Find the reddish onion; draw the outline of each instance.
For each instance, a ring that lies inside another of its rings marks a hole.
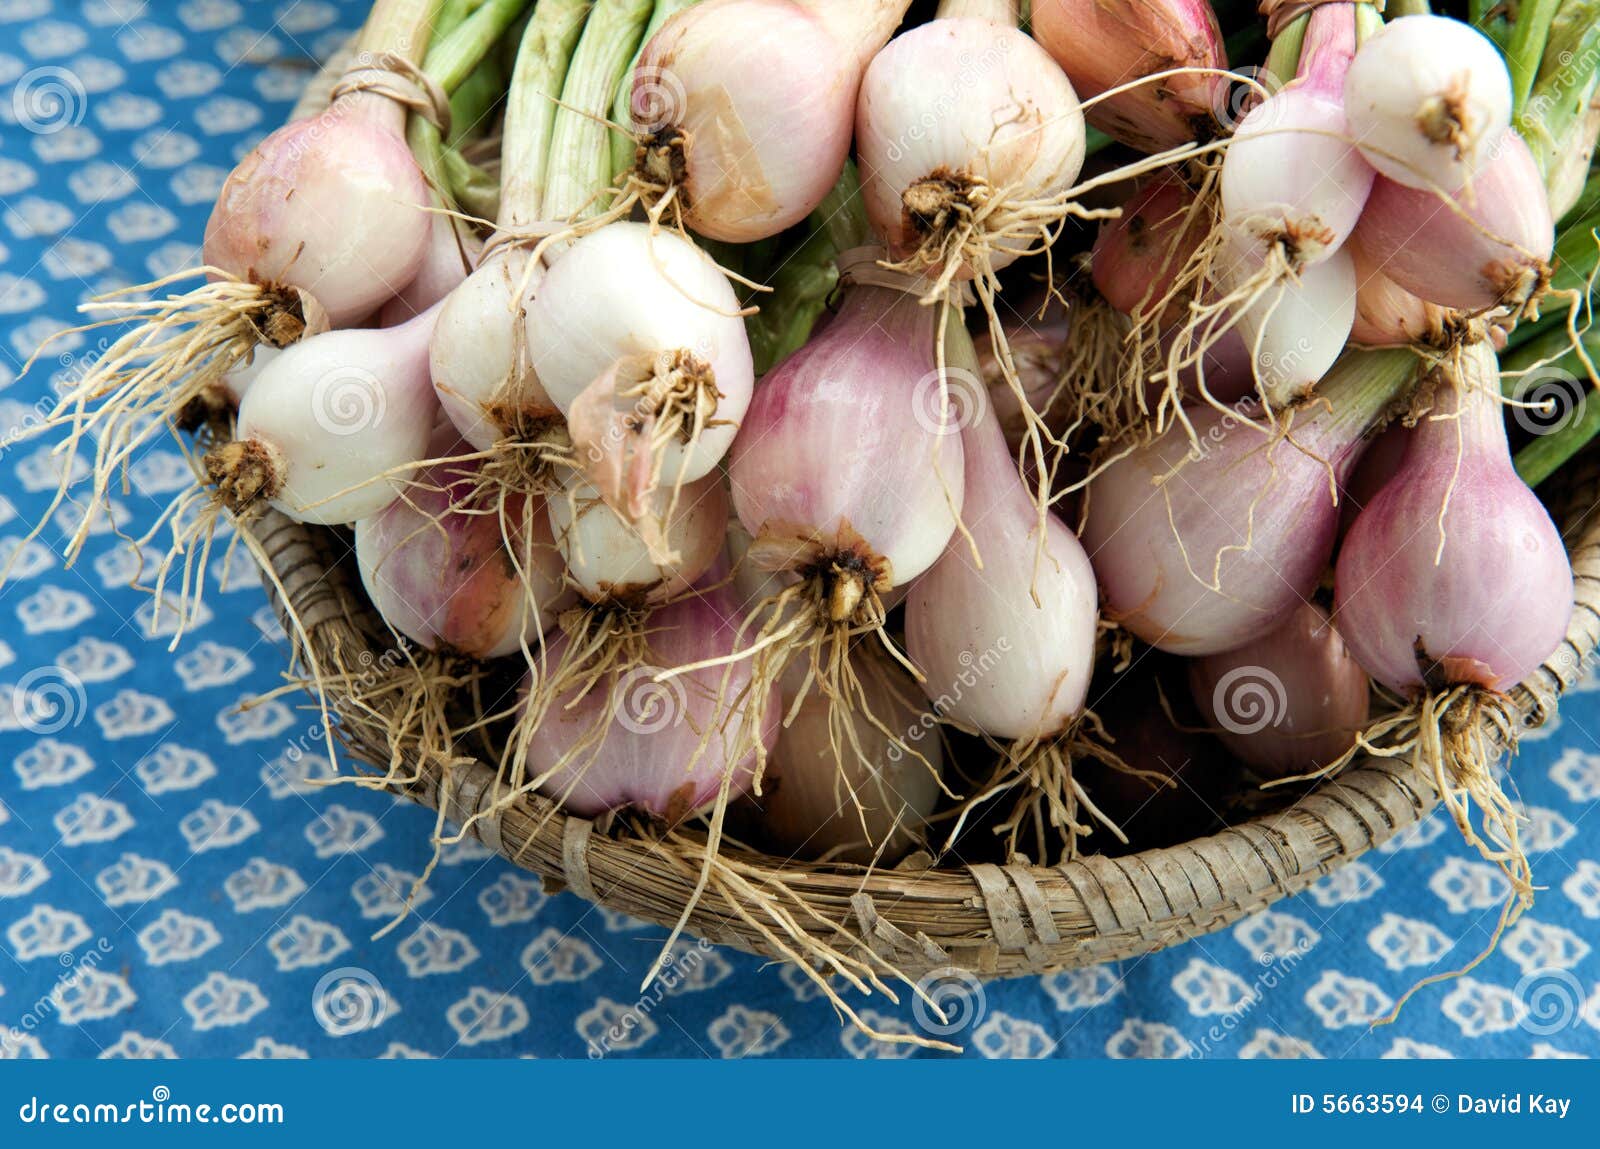
[[[771,699],[761,700],[744,693],[751,683],[748,664],[731,666],[726,683],[723,668],[692,669],[663,683],[655,680],[656,671],[729,655],[734,648],[739,606],[725,587],[699,590],[651,613],[645,639],[648,661],[605,677],[584,695],[564,694],[524,738],[528,774],[542,792],[559,801],[567,811],[587,817],[631,807],[671,824],[715,804],[724,791],[730,797],[743,793],[751,784],[757,754],[747,747],[743,754],[733,749],[744,709],[758,705],[769,717],[762,727],[762,747],[769,750],[777,735],[776,685],[770,688]],[[563,662],[569,638],[563,634],[551,641],[551,659]]]
[[[503,508],[468,511],[455,502],[471,492],[476,463],[438,463],[420,472],[405,496],[355,526],[355,549],[363,584],[380,614],[397,631],[426,648],[486,659],[507,655],[533,643],[574,595],[563,584],[563,569],[541,500],[510,494]],[[471,450],[449,426],[436,432],[427,449],[431,458],[469,455]]]
[[[1370,261],[1403,288],[1428,301],[1464,312],[1501,306],[1519,309],[1536,302],[1548,280],[1555,233],[1548,200],[1536,162],[1524,141],[1512,129],[1504,133],[1466,189],[1448,198],[1379,178],[1360,222],[1359,242]]]
[[[1335,762],[1349,749],[1368,718],[1370,687],[1368,678],[1321,607],[1307,601],[1294,610],[1281,626],[1237,649],[1190,660],[1188,677],[1193,699],[1216,736],[1236,756],[1270,779],[1302,775]]]
[[[1217,19],[1208,0],[1140,0],[1131,4],[1108,0],[1034,0],[1030,20],[1033,35],[1064,70],[1084,100],[1155,74],[1181,68],[1226,70],[1226,52]],[[1158,81],[1139,83],[1092,106],[1087,113],[1089,123],[1129,146],[1152,153],[1210,136],[1216,131],[1215,108],[1221,80],[1216,74],[1165,75]]]
[[[1198,448],[1187,437],[1170,434],[1142,446],[1112,464],[1090,483],[1083,540],[1101,582],[1106,615],[1146,642],[1177,654],[1202,655],[1237,647],[1273,629],[1311,592],[1331,553],[1339,516],[1329,482],[1345,475],[1363,450],[1366,432],[1410,378],[1414,362],[1407,352],[1348,352],[1320,384],[1321,402],[1291,413],[1289,436],[1264,431],[1207,406],[1190,411]],[[1252,404],[1241,415],[1260,417]]]
[[[1343,542],[1336,570],[1336,618],[1354,655],[1378,682],[1407,695],[1463,682],[1503,692],[1530,675],[1563,641],[1573,608],[1572,572],[1562,540],[1547,511],[1517,475],[1511,461],[1499,399],[1499,373],[1492,350],[1482,343],[1464,349],[1461,391],[1439,383],[1432,414],[1414,427],[1401,468],[1359,515]]]
[[[673,191],[684,222],[695,232],[714,239],[746,243],[771,236],[800,221],[819,204],[837,180],[848,157],[856,94],[866,62],[897,26],[910,0],[705,0],[672,16],[645,45],[634,71],[630,114],[649,134],[639,147],[636,173],[646,184]]]
[[[805,698],[784,727],[769,758],[760,800],[764,832],[776,845],[799,856],[859,863],[891,864],[922,839],[925,822],[938,803],[943,752],[934,717],[924,709],[916,683],[884,655],[864,650],[858,672],[872,719],[863,714],[850,715],[856,752],[836,755],[837,732],[829,700],[815,693]]]

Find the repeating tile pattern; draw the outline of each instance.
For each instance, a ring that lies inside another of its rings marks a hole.
[[[139,569],[107,521],[72,570],[60,558],[66,516],[24,543],[55,487],[57,463],[43,444],[18,439],[46,411],[50,385],[97,351],[96,331],[52,343],[25,379],[22,363],[92,295],[192,266],[208,205],[231,165],[286,112],[313,61],[343,39],[364,13],[349,0],[0,0],[0,559],[13,560],[12,580],[0,593],[0,1057],[21,1057],[930,1056],[904,1044],[874,1041],[841,1023],[802,972],[684,941],[655,985],[639,987],[664,932],[559,895],[469,841],[451,848],[420,890],[433,815],[368,791],[318,786],[329,773],[307,714],[288,701],[240,712],[237,703],[274,687],[286,653],[257,583],[239,563],[177,653],[167,653],[170,625],[130,583]],[[967,1057],[1549,1057],[1600,1054],[1600,740],[1600,693],[1570,698],[1557,731],[1528,744],[1513,773],[1528,807],[1542,893],[1537,907],[1471,975],[1422,992],[1389,1027],[1371,1028],[1418,978],[1468,961],[1486,942],[1506,889],[1498,873],[1469,854],[1441,818],[1235,928],[1141,961],[984,986],[947,978],[928,1002],[856,1000],[863,1021],[885,1036],[934,1035],[964,1044]],[[139,522],[188,481],[178,452],[160,445],[139,459],[113,519]]]

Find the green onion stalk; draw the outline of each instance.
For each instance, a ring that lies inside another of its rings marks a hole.
[[[1596,133],[1600,128],[1600,108],[1595,102],[1600,80],[1600,0],[1564,0],[1549,23],[1543,53],[1534,72],[1527,97],[1519,106],[1515,124],[1534,156],[1549,191],[1552,213],[1558,219],[1570,213],[1583,187],[1595,148]]]
[[[553,128],[544,217],[553,220],[579,220],[599,215],[604,209],[603,194],[613,181],[612,155],[607,124],[615,96],[641,43],[653,6],[650,0],[598,0],[589,16],[568,70]]]
[[[1600,398],[1590,385],[1590,373],[1600,353],[1600,333],[1592,330],[1582,337],[1581,349],[1573,346],[1566,330],[1550,331],[1502,358],[1502,386],[1507,397],[1528,404],[1552,404],[1548,409],[1537,405],[1515,421],[1527,427],[1549,428],[1515,453],[1514,461],[1518,473],[1529,486],[1539,486],[1600,433]]]
[[[641,40],[617,89],[611,117],[616,127],[610,134],[612,173],[627,172],[634,164],[637,144],[631,132],[633,125],[631,113],[632,77],[645,46],[665,22],[678,12],[692,6],[699,0],[657,0]]]

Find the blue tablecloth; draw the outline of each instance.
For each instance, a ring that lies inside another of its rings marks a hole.
[[[326,769],[297,698],[236,708],[277,684],[288,652],[245,561],[176,655],[149,633],[150,601],[130,586],[129,550],[110,532],[95,536],[75,568],[63,568],[61,519],[25,546],[0,603],[0,1056],[69,1057],[821,1056],[906,1056],[908,1047],[875,1044],[845,1025],[795,970],[687,943],[673,968],[672,990],[638,988],[664,932],[539,887],[538,881],[471,842],[449,849],[413,912],[380,938],[428,858],[432,814],[369,791],[308,785]],[[1143,960],[981,987],[950,985],[952,1037],[982,1057],[1333,1057],[1568,1056],[1600,1053],[1600,742],[1600,699],[1592,682],[1524,749],[1515,772],[1530,818],[1539,903],[1476,971],[1421,994],[1391,1027],[1368,1026],[1423,974],[1464,961],[1483,946],[1506,891],[1498,872],[1465,849],[1442,817],[1233,928]],[[26,379],[21,363],[91,295],[192,265],[208,207],[230,166],[283,117],[306,76],[305,60],[326,55],[364,14],[352,0],[0,1],[0,430],[33,424],[51,379],[95,351],[96,332],[53,345]],[[56,479],[47,446],[7,435],[0,451],[0,558],[9,555],[45,509]],[[171,444],[146,452],[132,472],[142,493],[117,500],[136,522],[189,481]],[[866,1020],[887,1031],[927,1032],[938,1019],[875,996],[854,1001]]]

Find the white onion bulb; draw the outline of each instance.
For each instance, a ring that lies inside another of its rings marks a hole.
[[[1453,193],[1472,178],[1494,143],[1511,124],[1512,98],[1510,75],[1498,47],[1474,27],[1459,20],[1428,14],[1405,15],[1388,22],[1360,47],[1344,80],[1344,100],[1353,136],[1367,161],[1385,177],[1407,186]]]

